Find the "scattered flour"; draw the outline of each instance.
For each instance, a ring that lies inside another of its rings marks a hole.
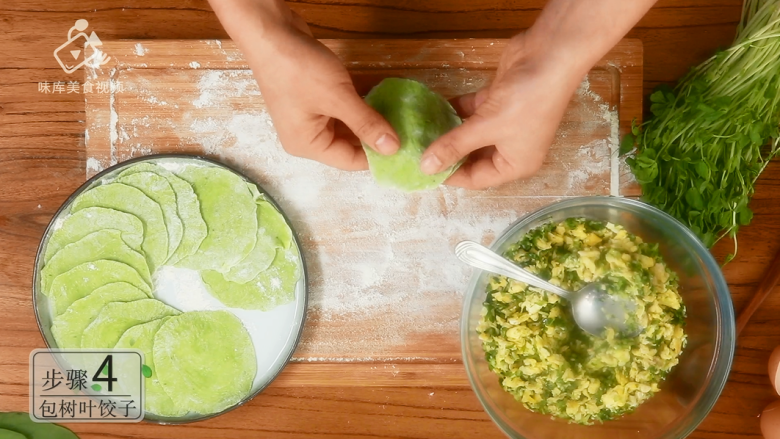
[[[86,162],[86,167],[88,171],[93,171],[97,173],[103,170],[104,166],[98,160],[93,157],[89,157]]]
[[[525,211],[508,206],[503,212],[479,213],[483,199],[470,196],[464,190],[445,187],[424,194],[407,194],[376,186],[368,172],[344,173],[324,166],[316,162],[287,155],[280,145],[269,116],[265,111],[232,114],[226,121],[211,117],[193,119],[189,124],[190,136],[186,141],[200,143],[206,153],[247,171],[282,205],[301,237],[308,262],[311,296],[310,330],[306,332],[297,355],[334,360],[341,354],[388,354],[396,346],[403,346],[417,334],[457,334],[462,292],[471,270],[458,262],[450,250],[459,240],[493,238]],[[355,326],[352,321],[364,322]]]
[[[189,65],[190,67],[196,69],[201,67],[200,63],[196,62],[198,61],[193,61],[189,63]]]
[[[590,194],[610,186],[610,149],[614,144],[617,115],[591,89],[587,78],[577,92],[584,103],[570,126],[562,126],[557,141],[568,147],[584,131],[605,132],[604,138],[591,142],[592,136],[572,154],[561,148],[553,148],[548,162],[557,161],[564,167],[539,174],[537,178],[505,188],[476,193],[446,186],[422,193],[407,194],[377,186],[368,172],[342,172],[307,159],[290,156],[283,150],[250,70],[199,70],[195,85],[176,99],[184,110],[171,113],[157,113],[132,118],[126,130],[131,142],[130,155],[161,151],[159,141],[198,147],[203,152],[241,170],[260,184],[282,207],[297,232],[307,264],[310,293],[306,330],[294,358],[298,361],[323,361],[418,360],[425,356],[413,347],[420,341],[432,336],[442,340],[457,339],[463,294],[471,271],[456,259],[451,250],[460,240],[469,239],[489,243],[516,219],[561,197]],[[138,90],[151,101],[160,85],[151,83]],[[458,349],[454,340],[451,351]],[[121,131],[111,133],[119,138]]]
[[[135,49],[135,54],[138,56],[144,56],[148,51],[148,49],[144,47],[141,43],[136,43],[134,47]]]

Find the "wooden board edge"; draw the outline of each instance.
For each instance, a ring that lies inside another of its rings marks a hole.
[[[295,362],[288,364],[270,386],[279,388],[300,387],[455,387],[469,388],[470,384],[463,363],[443,364],[401,363],[341,362],[337,363]]]
[[[450,68],[495,69],[509,40],[505,38],[474,38],[470,39],[320,39],[322,43],[337,54],[348,68]],[[240,51],[231,40],[166,40],[162,39],[148,40],[129,39],[125,40],[108,40],[103,42],[103,51],[119,59],[118,68],[250,69]],[[637,39],[623,39],[594,67],[604,67],[608,65],[607,60],[611,58],[634,60],[633,55],[639,51],[639,62],[641,66],[641,41]],[[191,55],[181,51],[182,46],[204,51],[203,55],[210,55],[214,58],[198,61],[190,59]],[[461,53],[461,60],[451,60],[453,50]],[[381,60],[375,55],[379,52],[386,53]],[[146,58],[147,53],[154,55]]]
[[[630,132],[633,122],[641,126],[643,110],[643,99],[644,49],[642,41],[637,39],[631,39],[631,56],[626,59],[626,63],[621,72],[622,78],[621,83],[619,119],[619,136],[617,146],[618,151],[621,139]],[[617,157],[618,193],[621,196],[636,198],[641,195],[641,189],[631,173],[625,161],[625,157]]]
[[[115,78],[121,62],[116,56],[111,56],[108,63],[102,66],[98,66],[90,64],[85,65],[84,76],[84,84],[92,84],[91,92],[84,92],[85,104],[85,124],[84,143],[85,151],[90,151],[90,155],[87,157],[85,178],[89,178],[100,171],[116,163],[113,151],[113,139],[117,134],[111,130],[113,120],[116,116],[113,112],[113,101],[116,84],[112,78]],[[108,92],[103,92],[108,85]]]

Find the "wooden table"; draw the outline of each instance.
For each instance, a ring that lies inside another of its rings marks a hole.
[[[28,399],[28,357],[31,349],[44,346],[31,307],[30,290],[32,263],[40,236],[57,207],[84,179],[84,96],[78,93],[46,94],[38,92],[38,82],[71,81],[52,57],[52,51],[64,41],[64,35],[77,19],[86,18],[103,39],[145,38],[178,39],[226,38],[226,34],[205,1],[80,1],[4,0],[0,8],[0,263],[0,411],[27,411]],[[327,385],[288,385],[281,379],[247,405],[216,419],[182,427],[101,424],[71,425],[82,437],[206,438],[211,437],[408,437],[420,438],[461,437],[502,437],[467,386],[415,379],[414,372],[397,374],[392,363],[377,364],[377,377],[398,375],[395,380],[379,379],[372,385],[355,386],[349,377],[333,377]],[[540,0],[407,1],[383,0],[358,0],[348,3],[325,0],[290,2],[311,25],[318,38],[413,37],[506,37],[532,23],[544,3]],[[741,0],[668,0],[660,2],[628,36],[644,40],[646,93],[659,83],[672,81],[732,39],[741,8]],[[713,412],[691,438],[760,437],[757,415],[774,398],[765,369],[770,350],[780,343],[780,295],[770,297],[742,334],[731,378]],[[760,181],[752,206],[756,214],[752,225],[741,230],[739,257],[725,268],[737,311],[743,307],[773,255],[780,249],[780,202],[778,163],[771,164]],[[713,251],[721,259],[731,248],[725,242]],[[304,363],[297,373],[306,373]]]

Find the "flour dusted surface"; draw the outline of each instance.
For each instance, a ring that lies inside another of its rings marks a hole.
[[[151,77],[143,68],[122,73],[126,91],[115,104],[117,117],[111,121],[118,161],[140,154],[183,151],[203,153],[243,170],[271,194],[291,220],[301,242],[307,265],[310,288],[308,320],[296,357],[300,361],[364,361],[393,359],[451,361],[459,358],[458,334],[462,297],[470,272],[451,254],[455,243],[468,238],[488,244],[518,217],[566,196],[608,194],[610,190],[610,140],[613,122],[605,117],[609,110],[595,93],[582,92],[569,110],[541,173],[533,179],[478,193],[444,186],[424,193],[405,194],[376,186],[368,172],[344,172],[286,154],[280,145],[263,100],[249,70],[168,70],[163,77]],[[458,87],[471,87],[470,81],[463,80]]]

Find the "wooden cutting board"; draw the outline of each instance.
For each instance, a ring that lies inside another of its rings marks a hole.
[[[95,85],[91,93],[86,93],[86,126],[87,177],[113,164],[140,155],[169,152],[207,155],[239,168],[262,185],[282,205],[302,241],[310,278],[309,310],[305,330],[294,360],[305,362],[378,362],[432,364],[427,373],[437,374],[436,368],[460,362],[459,325],[463,295],[470,271],[453,258],[452,247],[463,238],[489,243],[517,218],[561,198],[590,195],[633,195],[637,193],[617,155],[618,139],[641,114],[642,46],[639,40],[623,40],[594,67],[572,99],[542,170],[534,178],[485,191],[470,191],[447,187],[411,195],[378,188],[367,172],[346,173],[285,154],[277,138],[263,100],[246,62],[231,41],[196,41],[126,40],[104,42],[103,51],[111,58],[106,66],[87,66],[86,81]],[[349,68],[362,94],[384,77],[397,76],[419,79],[447,98],[475,90],[490,82],[507,41],[499,39],[473,39],[465,40],[323,40]],[[299,386],[318,379],[317,375],[298,376]],[[398,371],[384,367],[394,378]]]

